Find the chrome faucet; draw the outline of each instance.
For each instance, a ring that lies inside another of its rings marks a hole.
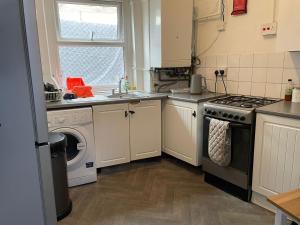
[[[121,88],[122,84],[122,80],[126,79],[123,77],[124,78],[120,78],[119,83],[119,94],[122,94],[122,86]]]

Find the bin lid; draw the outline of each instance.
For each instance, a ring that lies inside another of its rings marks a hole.
[[[51,132],[49,134],[49,141],[51,152],[57,152],[65,149],[67,144],[67,140],[65,135],[63,133]]]

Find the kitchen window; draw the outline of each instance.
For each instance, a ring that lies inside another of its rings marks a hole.
[[[68,77],[83,77],[86,84],[94,87],[103,88],[116,87],[119,79],[125,75],[125,55],[126,47],[124,31],[124,13],[122,1],[104,1],[75,0],[71,1],[56,1],[57,32],[58,53],[60,65],[60,70],[63,80]]]

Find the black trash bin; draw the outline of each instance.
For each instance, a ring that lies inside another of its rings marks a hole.
[[[58,221],[64,218],[69,215],[72,210],[72,201],[70,200],[68,188],[67,171],[66,149],[67,141],[65,135],[61,133],[54,133],[50,132],[49,135],[49,140],[51,152],[52,166],[53,179],[54,185],[55,198],[56,206],[57,219]]]

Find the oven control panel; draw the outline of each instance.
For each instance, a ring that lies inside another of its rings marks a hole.
[[[214,105],[206,104],[204,106],[204,115],[214,118],[227,121],[232,121],[240,123],[248,124],[252,124],[254,119],[254,112],[252,111],[237,109],[228,107],[222,107]]]

